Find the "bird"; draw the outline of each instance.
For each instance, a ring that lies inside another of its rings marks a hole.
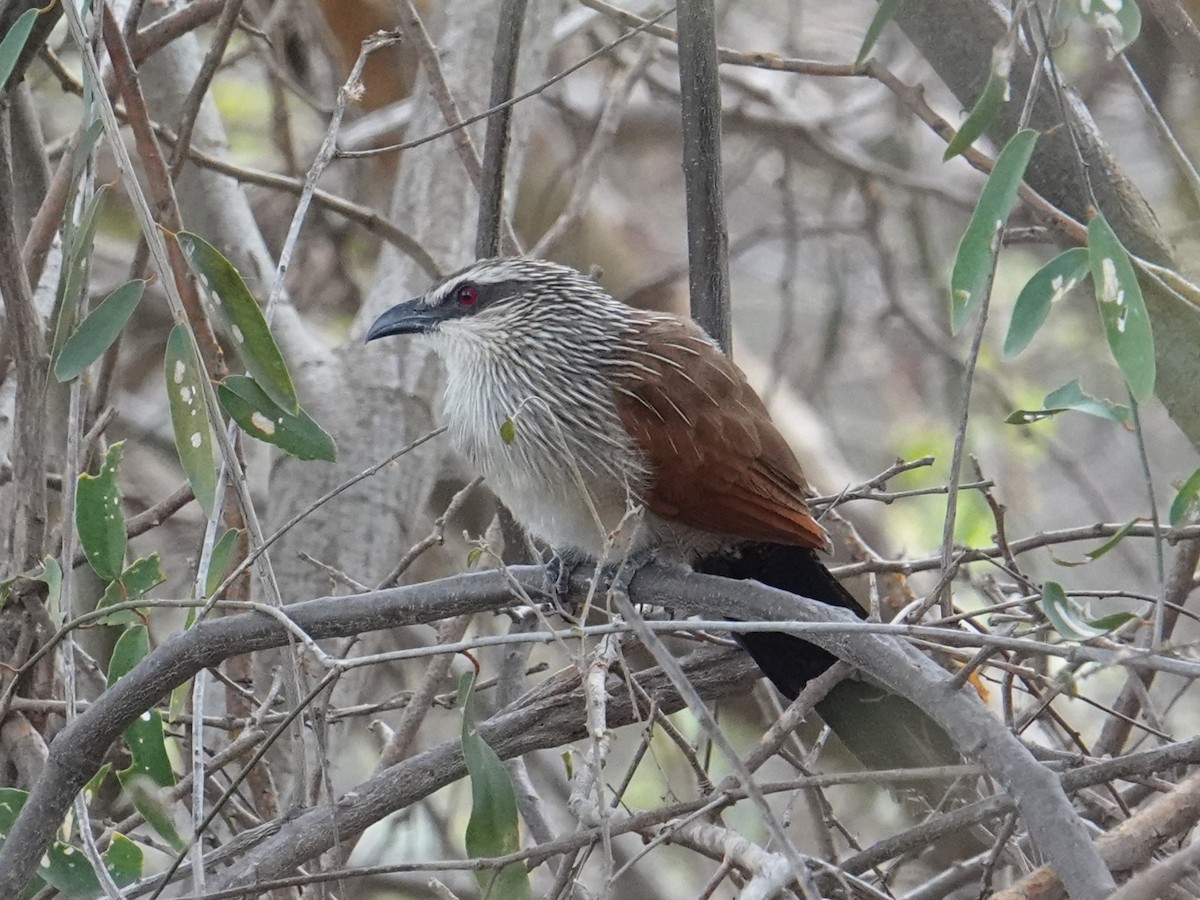
[[[797,459],[743,372],[698,325],[686,317],[632,307],[612,296],[594,278],[565,265],[529,256],[481,259],[439,280],[420,296],[389,308],[367,330],[365,341],[406,334],[424,335],[445,365],[443,412],[453,443],[525,529],[566,558],[603,562],[628,557],[684,564],[699,572],[760,582],[864,615],[862,607],[826,568],[819,555],[830,548],[829,538],[808,504],[813,493]],[[914,765],[952,763],[960,759],[946,735],[913,704],[872,684],[846,680],[818,704],[817,711],[863,764],[884,769],[908,755]],[[769,680],[790,700],[836,661],[831,653],[783,632],[758,632],[736,637]],[[912,753],[897,753],[898,742],[912,747]]]

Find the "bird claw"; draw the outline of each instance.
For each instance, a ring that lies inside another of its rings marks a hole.
[[[551,548],[544,564],[547,590],[551,595],[556,604],[561,608],[565,606],[570,592],[570,580],[576,569],[585,561],[583,557],[570,550],[562,550]]]
[[[601,566],[598,573],[600,584],[608,586],[608,590],[628,595],[632,580],[643,567],[653,562],[658,552],[650,547],[630,553],[619,561],[607,563]]]

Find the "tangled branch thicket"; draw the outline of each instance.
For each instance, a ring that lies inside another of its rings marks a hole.
[[[879,6],[755,0],[715,5],[721,144],[709,87],[679,81],[708,6],[558,2],[196,0],[169,4],[96,0],[89,7],[8,0],[0,5],[0,232],[0,896],[483,897],[497,871],[543,897],[1198,897],[1200,802],[1195,594],[1200,295],[1184,265],[1197,247],[1197,10],[1176,0],[1143,0],[1136,40],[1128,0],[1112,21],[1079,15],[1075,3],[905,0],[855,63]],[[453,452],[438,426],[439,365],[420,344],[364,349],[360,337],[377,313],[494,246],[594,269],[608,290],[636,305],[687,313],[689,284],[729,285],[730,304],[702,311],[711,323],[732,315],[735,352],[822,494],[813,501],[837,546],[829,567],[863,599],[866,621],[765,587],[649,565],[624,588],[577,571],[567,609],[550,596],[533,546]],[[964,758],[956,766],[889,768],[890,736],[874,735],[878,768],[863,768],[814,712],[828,692],[866,680],[909,698],[948,733]],[[1131,358],[1106,318],[1106,283],[1050,290],[1034,324],[1018,296],[1059,252],[1096,245],[1097,212],[1127,253],[1153,332],[1153,364]],[[950,275],[972,212],[1014,133],[1038,133],[1013,209],[987,254],[987,297],[952,335]],[[784,708],[728,632],[785,629],[843,659]],[[502,761],[514,808],[468,829],[475,786],[456,681],[473,671],[477,732]],[[700,183],[729,251],[689,260],[685,192]],[[980,136],[957,158],[941,159],[991,75],[1008,81]],[[244,348],[233,279],[208,244],[232,263],[274,335]],[[1017,354],[1007,331],[1015,318],[1035,337]],[[1149,371],[1155,394],[1134,401]]]

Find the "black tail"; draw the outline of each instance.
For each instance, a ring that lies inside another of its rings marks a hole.
[[[938,725],[911,702],[868,682],[848,679],[833,689],[815,708],[855,757],[868,768],[920,767],[955,764],[962,761],[950,739]],[[702,559],[694,565],[696,571],[730,578],[756,580],[763,584],[853,611],[862,618],[864,611],[851,594],[832,576],[812,549],[769,543],[744,544],[735,554],[716,554]],[[808,681],[824,672],[837,660],[832,654],[795,636],[779,632],[746,633],[736,637],[769,680],[789,699],[794,699]]]

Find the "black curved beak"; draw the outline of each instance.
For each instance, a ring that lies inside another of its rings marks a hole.
[[[367,331],[364,342],[369,342],[378,338],[395,335],[427,333],[444,318],[439,308],[430,306],[418,299],[396,305],[379,316]]]

